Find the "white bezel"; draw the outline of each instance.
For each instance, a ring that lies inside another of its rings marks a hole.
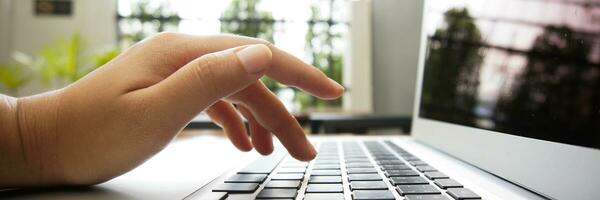
[[[425,25],[427,18],[422,16],[421,41],[419,57],[419,65],[414,105],[412,129],[413,136],[419,141],[449,154],[489,172],[544,196],[555,199],[600,199],[600,150],[584,147],[523,137],[429,119],[420,117],[419,112],[422,80],[424,70],[427,34]],[[428,0],[424,0],[423,16],[426,12]]]

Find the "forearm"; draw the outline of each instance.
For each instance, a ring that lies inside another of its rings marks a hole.
[[[41,107],[35,105],[45,98],[38,98],[44,94],[32,97],[28,97],[19,99],[0,94],[0,188],[42,186],[52,184],[55,180],[47,176],[55,174],[56,169],[49,170],[47,161],[51,160],[48,156],[50,152],[48,137],[45,134],[55,134],[46,129],[42,134],[42,129],[31,125],[40,122],[47,122],[48,111],[51,106],[49,105]]]
[[[0,94],[0,188],[3,188],[22,184],[24,171],[26,167],[25,165],[24,152],[18,126],[17,110],[17,99],[12,97],[7,96]]]

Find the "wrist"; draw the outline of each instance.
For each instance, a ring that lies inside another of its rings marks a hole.
[[[5,132],[3,127],[2,129],[4,142],[0,142],[3,147],[0,151],[6,159],[0,158],[0,166],[2,170],[7,170],[5,174],[0,173],[0,187],[17,187],[40,186],[52,185],[60,183],[60,169],[57,165],[58,158],[56,148],[57,133],[56,118],[58,112],[55,92],[50,92],[44,94],[20,98],[4,97],[5,106],[8,114],[2,121],[9,123]]]
[[[0,188],[10,187],[22,185],[24,181],[18,179],[27,172],[24,156],[25,156],[18,124],[17,110],[18,111],[16,98],[0,94]]]
[[[62,184],[62,168],[58,152],[60,131],[58,124],[58,118],[60,102],[60,90],[58,90],[36,95],[17,99],[16,111],[17,125],[22,145],[24,161],[29,170],[29,174],[33,177],[32,185],[39,186]]]

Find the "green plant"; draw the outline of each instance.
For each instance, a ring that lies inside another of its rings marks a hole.
[[[31,78],[28,74],[23,67],[16,65],[10,65],[0,64],[0,84],[6,89],[9,94],[17,95],[18,89],[29,82]]]
[[[306,52],[312,57],[312,64],[318,68],[335,81],[342,84],[343,60],[342,54],[334,51],[333,41],[342,38],[341,34],[332,32],[332,24],[333,0],[329,2],[329,13],[328,20],[325,22],[320,21],[321,16],[321,12],[318,6],[314,4],[311,7],[311,15],[307,32],[305,37],[306,41]],[[296,90],[296,96],[298,100],[303,108],[312,107],[320,108],[325,107],[340,107],[342,103],[342,99],[331,100],[325,101],[308,95],[304,95],[298,90]],[[317,22],[325,25],[325,28],[319,30],[314,27]]]
[[[76,33],[67,39],[60,39],[51,45],[43,48],[37,58],[39,60],[38,64],[33,65],[34,69],[41,77],[45,84],[57,80],[67,84],[76,81],[97,68],[109,61],[117,55],[118,55],[119,49],[110,49],[104,52],[100,52],[87,57],[84,54],[84,46],[80,34]]]
[[[270,12],[262,11],[257,11],[256,6],[261,0],[232,0],[230,4],[223,13],[221,17],[221,31],[223,32],[230,33],[252,37],[262,38],[273,43],[273,18]]]
[[[170,27],[175,27],[182,20],[173,9],[171,9],[169,1],[136,0],[138,1],[130,1],[132,11],[130,16],[120,16],[118,17],[125,19],[120,21],[121,25],[136,27],[140,26],[140,28],[133,28],[136,30],[122,34],[120,40],[127,46],[132,45],[132,44],[150,36],[153,34],[167,30],[170,30]],[[150,27],[152,28],[145,28]]]
[[[13,63],[0,65],[0,82],[11,94],[17,94],[19,89],[36,78],[39,78],[46,88],[41,89],[50,89],[68,84],[78,80],[90,72],[110,61],[119,54],[120,50],[115,48],[97,52],[88,56],[84,55],[84,49],[81,37],[77,32],[67,39],[59,39],[55,42],[42,48],[38,55],[30,55],[20,52],[13,53]]]
[[[69,81],[75,81],[84,75],[78,71],[81,44],[81,38],[79,34],[74,34],[72,37],[66,40],[60,39],[52,45],[41,50],[39,57],[41,60],[41,65],[35,66],[41,76],[42,80],[46,83],[57,78],[65,78]]]
[[[221,17],[221,32],[230,33],[264,39],[273,43],[273,23],[274,21],[270,12],[260,11],[256,10],[256,6],[261,0],[233,0],[223,13]],[[278,91],[282,86],[277,82],[267,77],[264,77],[260,80],[272,91]]]

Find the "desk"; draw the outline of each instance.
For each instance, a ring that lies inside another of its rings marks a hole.
[[[0,192],[0,199],[32,200],[43,199],[69,200],[74,199],[106,200],[121,199],[142,199],[146,200],[161,199],[181,199],[188,195],[226,171],[231,167],[254,159],[257,153],[253,152],[246,153],[238,151],[219,131],[184,131],[169,145],[165,149],[137,168],[123,175],[104,183],[91,187],[64,189],[56,189],[32,190],[6,193]]]
[[[365,114],[345,114],[335,113],[331,114],[325,113],[314,113],[309,116],[310,129],[312,134],[323,133],[353,132],[357,134],[366,133],[367,129],[382,128],[397,128],[406,133],[410,132],[411,121],[411,117],[407,116],[391,115]]]
[[[395,128],[400,129],[405,133],[410,132],[411,120],[410,116],[393,115],[371,114],[333,113],[312,113],[308,115],[295,115],[295,117],[302,126],[309,126],[311,134],[324,133],[337,133],[341,132],[346,133],[350,132],[357,133],[365,133],[367,129],[386,128]],[[199,115],[190,123],[185,128],[189,130],[194,129],[220,129],[220,127],[213,123],[207,115]]]

